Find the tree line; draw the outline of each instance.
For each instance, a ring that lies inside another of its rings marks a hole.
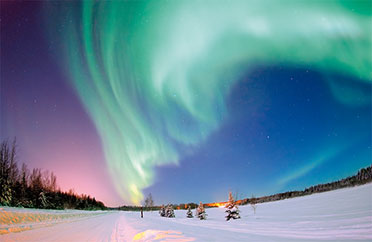
[[[343,188],[366,184],[367,183],[372,182],[372,165],[361,169],[355,175],[333,182],[312,186],[300,191],[290,191],[267,196],[259,197],[252,196],[251,198],[247,198],[238,200],[236,197],[235,201],[236,205],[243,205],[250,204],[255,214],[256,210],[257,204],[267,202],[309,195],[316,193],[324,192]],[[155,206],[151,194],[144,200],[143,206],[135,206],[125,205],[113,209],[117,209],[125,211],[139,211],[141,208],[146,211],[158,210],[165,206]],[[194,209],[199,206],[195,203],[183,203],[181,204],[168,204],[174,209],[188,209],[190,206],[190,209]],[[230,202],[220,202],[218,203],[208,203],[204,204],[204,208],[208,208],[220,206],[224,206]]]
[[[325,192],[338,189],[360,185],[366,184],[367,183],[372,182],[372,165],[361,169],[355,175],[336,181],[328,183],[315,185],[307,188],[301,191],[290,191],[282,193],[266,196],[255,198],[248,198],[237,201],[239,202],[237,203],[243,205],[248,204],[254,204],[266,202],[274,201],[302,196],[309,195],[316,193]]]
[[[30,208],[57,209],[82,209],[86,210],[105,209],[105,205],[101,202],[87,195],[77,195],[71,189],[67,192],[61,191],[57,184],[57,178],[54,173],[47,170],[44,171],[38,168],[35,168],[31,170],[28,169],[26,164],[23,163],[21,167],[18,167],[16,153],[16,141],[14,140],[10,145],[8,141],[3,141],[0,146],[0,205],[5,206],[10,206]]]

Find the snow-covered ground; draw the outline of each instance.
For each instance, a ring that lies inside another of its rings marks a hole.
[[[138,212],[93,212],[69,210],[65,211],[56,211],[10,208],[4,207],[0,208],[0,236],[0,241],[170,241],[293,241],[312,241],[316,240],[331,241],[372,241],[372,184],[344,189],[302,197],[257,205],[256,216],[249,205],[240,207],[242,219],[225,221],[225,208],[215,208],[207,209],[208,219],[204,221],[193,218],[186,218],[186,210],[176,210],[176,218],[161,218],[157,212],[145,212],[142,220]]]

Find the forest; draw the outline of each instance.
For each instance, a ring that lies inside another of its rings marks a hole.
[[[78,195],[71,189],[67,192],[61,191],[57,183],[57,178],[55,174],[46,170],[42,170],[38,168],[28,169],[27,165],[23,163],[21,167],[18,166],[17,159],[17,145],[15,139],[13,142],[3,141],[0,147],[0,205],[7,206],[31,208],[54,209],[74,209],[89,210],[106,209],[105,205],[101,202],[87,195]]]

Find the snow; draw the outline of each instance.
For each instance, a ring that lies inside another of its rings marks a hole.
[[[307,196],[262,204],[257,204],[256,216],[250,205],[239,207],[241,219],[225,221],[225,208],[215,208],[205,209],[208,215],[207,220],[200,220],[196,218],[186,218],[186,210],[175,210],[176,218],[168,218],[160,217],[157,211],[144,213],[144,218],[140,219],[140,212],[106,211],[86,211],[66,210],[62,211],[50,210],[24,209],[4,207],[0,207],[0,235],[0,241],[170,241],[301,241],[372,241],[372,183],[366,185]]]

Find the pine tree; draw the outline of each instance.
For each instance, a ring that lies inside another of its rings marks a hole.
[[[0,198],[0,204],[3,205],[10,205],[12,198],[12,193],[11,184],[9,180],[7,179],[0,178],[1,189]]]
[[[40,192],[39,197],[39,199],[38,197],[40,203],[42,207],[43,208],[47,208],[48,206],[48,202],[44,192],[42,192],[44,191]]]
[[[168,205],[165,212],[166,216],[166,217],[170,218],[174,218],[175,216],[174,209],[173,211],[173,206],[170,204],[168,204]]]
[[[202,203],[200,201],[200,203],[197,209],[196,210],[196,217],[197,217],[201,220],[205,220],[207,216],[206,211],[205,213],[205,208],[204,208]]]
[[[186,214],[187,216],[187,218],[193,218],[193,215],[191,210],[191,206],[189,204],[188,209],[188,210]]]
[[[226,218],[226,219],[228,222],[231,218],[236,219],[240,219],[239,211],[235,201],[233,197],[231,192],[229,192],[229,200],[225,207],[226,209],[225,213],[226,212],[227,213]]]
[[[161,217],[165,217],[166,215],[166,211],[164,205],[162,205],[159,211],[159,213]]]
[[[12,166],[11,162],[12,158],[11,160],[12,155],[7,142],[5,142],[5,141],[1,143],[0,152],[0,200],[0,205],[10,205],[10,204],[12,200],[12,191],[11,170]]]

